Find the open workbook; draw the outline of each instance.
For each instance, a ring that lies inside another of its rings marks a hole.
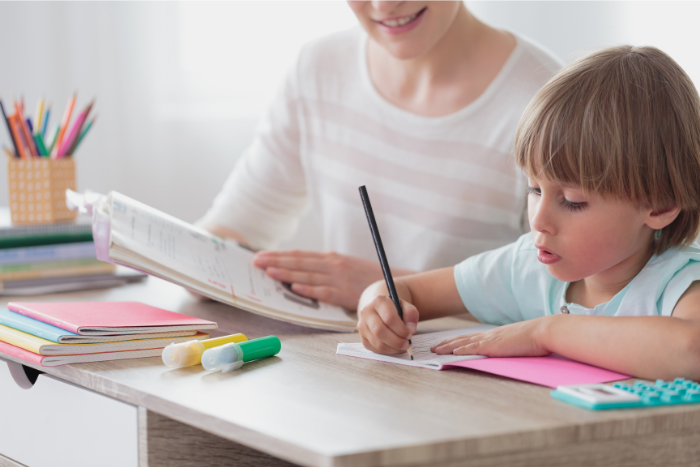
[[[411,360],[407,354],[393,355],[378,354],[365,349],[361,343],[338,343],[336,354],[383,362],[437,370],[459,367],[481,371],[554,388],[561,385],[592,384],[628,379],[628,375],[574,361],[555,354],[537,357],[517,357],[493,358],[477,355],[438,355],[430,351],[431,347],[447,339],[467,334],[487,331],[496,327],[483,324],[465,328],[414,335],[412,339],[415,360]]]
[[[357,322],[341,308],[303,297],[292,292],[288,286],[267,276],[264,271],[253,265],[253,252],[234,241],[220,238],[196,226],[187,223],[116,192],[111,192],[106,196],[93,193],[80,194],[68,191],[68,205],[93,215],[93,234],[98,259],[130,267],[183,286],[215,300],[275,319],[314,328],[338,331],[354,331]]]

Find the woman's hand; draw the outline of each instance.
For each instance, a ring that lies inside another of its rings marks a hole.
[[[416,331],[419,314],[415,306],[405,300],[401,300],[403,315],[403,321],[399,316],[394,303],[388,296],[377,296],[366,306],[359,311],[358,330],[361,336],[364,347],[376,353],[389,354],[398,354],[405,353],[409,345],[408,341]]]
[[[357,309],[359,299],[364,289],[374,282],[384,278],[379,263],[355,257],[338,254],[333,252],[326,253],[292,250],[294,251],[264,251],[257,253],[254,259],[254,265],[265,270],[269,277],[292,284],[292,291],[300,295],[341,306],[350,310]],[[409,271],[391,270],[395,277],[410,273]]]
[[[460,336],[445,340],[432,347],[431,351],[437,354],[472,355],[482,355],[492,357],[525,357],[550,355],[550,351],[544,347],[542,338],[547,317],[544,317],[503,326],[487,331]]]

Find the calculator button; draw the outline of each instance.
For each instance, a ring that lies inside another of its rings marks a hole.
[[[674,391],[666,391],[660,396],[662,401],[667,402],[677,402],[682,400],[682,396],[677,393]]]
[[[643,395],[642,398],[645,403],[655,403],[659,401],[660,400],[660,396],[659,394],[654,392],[650,392]]]
[[[686,394],[684,399],[690,402],[700,402],[700,391],[696,390],[687,390]]]

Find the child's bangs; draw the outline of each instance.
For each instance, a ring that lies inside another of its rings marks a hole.
[[[516,140],[516,162],[526,175],[538,178],[543,177],[562,184],[573,184],[583,186],[581,175],[582,160],[575,155],[581,153],[573,150],[572,140],[575,136],[571,132],[567,132],[562,124],[562,116],[552,112],[529,115],[533,117],[530,121],[521,123],[520,131]]]
[[[589,127],[596,124],[572,112],[573,108],[587,107],[583,106],[550,106],[546,109],[528,109],[523,117],[516,140],[516,160],[518,165],[529,176],[548,179],[564,185],[573,185],[581,187],[585,192],[623,196],[626,189],[620,186],[619,177],[615,177],[614,158],[606,158],[594,138],[581,137],[586,133],[590,134],[599,130]]]
[[[622,143],[628,139],[635,110],[630,105],[630,101],[619,97],[624,92],[607,76],[591,77],[579,72],[582,66],[574,65],[545,85],[529,105],[522,117],[516,137],[516,161],[528,176],[543,177],[562,184],[578,186],[586,192],[629,200],[637,204],[647,204],[643,194],[643,175],[639,173],[640,167],[632,161],[638,161],[639,150],[634,144],[628,145]]]

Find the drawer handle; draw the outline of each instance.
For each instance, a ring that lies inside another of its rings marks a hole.
[[[42,372],[33,368],[14,362],[7,362],[11,375],[20,388],[25,389],[29,389],[33,387],[38,377]]]

